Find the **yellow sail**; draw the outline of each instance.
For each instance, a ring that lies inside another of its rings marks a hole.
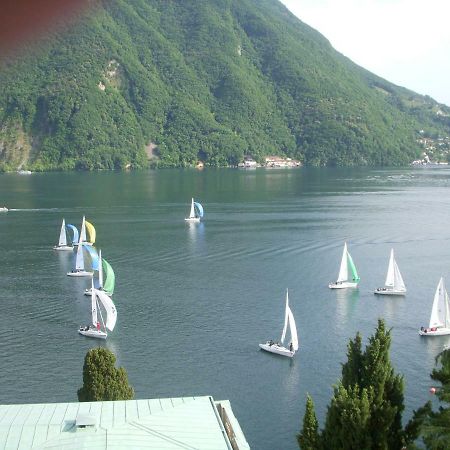
[[[94,227],[90,222],[86,221],[85,220],[85,225],[88,233],[89,235],[89,242],[93,244],[95,243],[96,237],[96,231]]]

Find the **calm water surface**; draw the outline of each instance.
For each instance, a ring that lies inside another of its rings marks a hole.
[[[206,170],[202,172],[170,170],[130,173],[0,175],[0,203],[14,210],[0,214],[0,313],[1,403],[77,401],[76,392],[81,385],[83,359],[87,349],[103,344],[117,355],[118,363],[126,368],[137,398],[211,395],[216,399],[229,399],[253,450],[296,450],[295,436],[302,421],[306,392],[312,394],[321,423],[345,357],[347,342],[359,329],[366,339],[373,331],[380,316],[393,328],[392,356],[396,369],[406,377],[406,415],[429,399],[430,375],[436,355],[450,338],[420,338],[416,329],[428,322],[434,291],[441,275],[450,279],[450,169],[358,170]],[[77,335],[77,327],[90,321],[89,300],[81,294],[89,282],[85,279],[71,279],[64,274],[73,267],[74,254],[53,252],[52,247],[57,241],[61,220],[79,225],[83,214],[96,226],[98,247],[116,271],[117,327],[104,344]],[[280,337],[284,314],[285,287],[290,288],[290,303],[299,328],[300,349],[293,361],[259,351],[258,342]],[[360,289],[345,292],[329,291],[327,283],[336,279],[344,240],[348,243],[361,277]],[[391,246],[394,250],[409,292],[405,298],[376,298],[371,291],[384,282]],[[192,195],[205,205],[205,223],[189,225],[184,222]]]

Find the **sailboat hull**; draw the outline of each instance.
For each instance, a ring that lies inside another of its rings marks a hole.
[[[91,277],[93,276],[93,272],[83,271],[75,271],[73,272],[69,272],[68,271],[67,276],[76,277]]]
[[[80,329],[79,328],[78,333],[84,336],[93,338],[102,339],[106,339],[107,337],[107,333],[100,330],[89,328],[88,330]]]
[[[89,289],[85,289],[84,294],[86,296],[92,296],[92,291],[90,287]],[[101,289],[97,289],[100,290],[102,290],[104,292],[110,297],[112,297],[112,294],[108,292]]]
[[[374,295],[402,296],[406,295],[406,290],[403,290],[403,291],[386,288],[379,288],[374,291]]]
[[[271,344],[264,343],[266,344],[258,344],[261,349],[271,353],[277,354],[283,356],[289,357],[293,357],[295,353],[295,351],[291,351],[282,346],[275,344],[269,345]]]
[[[200,218],[198,217],[194,217],[192,218],[185,218],[184,220],[187,222],[194,223],[198,223],[200,222]]]
[[[337,289],[354,288],[358,287],[358,283],[354,282],[337,282],[329,284],[329,288],[332,289]]]
[[[54,246],[53,249],[59,251],[73,251],[73,246]]]
[[[437,336],[450,335],[450,328],[440,327],[441,328],[431,329],[423,329],[419,330],[419,335],[424,336]]]

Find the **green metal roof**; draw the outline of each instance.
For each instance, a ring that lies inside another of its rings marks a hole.
[[[212,397],[198,397],[71,403],[0,405],[0,449],[115,449],[194,450],[232,450]]]

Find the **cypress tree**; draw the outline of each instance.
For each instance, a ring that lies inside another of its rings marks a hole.
[[[369,395],[367,389],[360,389],[358,385],[352,387],[346,388],[340,383],[335,389],[334,395],[328,408],[325,427],[322,435],[324,449],[367,450],[373,448],[369,429],[370,412]]]
[[[128,383],[128,379],[126,371],[123,367],[115,368],[116,356],[110,351],[102,347],[88,350],[85,359],[83,369],[83,386],[77,391],[79,402],[93,401],[116,400],[128,400],[134,398],[134,389]]]
[[[429,407],[421,429],[421,435],[428,450],[448,450],[450,447],[450,406],[440,406],[438,411],[433,412],[428,402],[423,408]],[[437,389],[436,395],[441,402],[450,403],[450,349],[442,352],[436,357],[436,364],[440,363],[442,367],[433,370],[430,376],[434,380],[440,382],[442,386]],[[417,412],[414,417],[417,419]]]
[[[297,439],[300,449],[305,450],[316,450],[320,449],[320,439],[318,429],[318,422],[315,413],[314,404],[312,399],[309,394],[307,396],[305,413],[303,421],[303,427],[301,433],[297,435]]]
[[[358,332],[354,340],[350,340],[347,347],[347,361],[342,367],[342,385],[346,387],[361,383],[361,373],[363,366],[362,341],[360,333]]]
[[[327,411],[325,426],[321,434],[322,444],[325,449],[359,449],[399,450],[404,447],[407,437],[409,443],[417,433],[417,424],[410,427],[408,437],[403,429],[401,421],[404,408],[403,383],[403,377],[395,373],[391,363],[389,354],[391,341],[390,329],[387,331],[383,320],[379,320],[377,328],[373,336],[369,338],[369,342],[363,353],[362,348],[361,335],[357,334],[354,340],[349,342],[347,349],[347,362],[342,365],[342,379],[335,388],[333,397]]]
[[[372,395],[370,399],[371,413],[369,431],[374,444],[373,448],[382,449],[402,449],[404,442],[404,434],[401,421],[402,413],[404,409],[403,382],[403,377],[395,374],[390,359],[389,353],[391,341],[390,331],[385,328],[384,321],[379,320],[375,334],[370,339],[363,357],[363,364],[361,382],[362,387],[373,388]]]

